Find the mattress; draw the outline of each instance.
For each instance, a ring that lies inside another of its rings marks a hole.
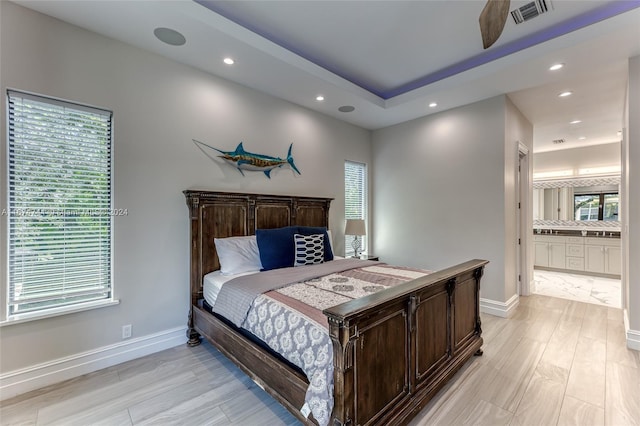
[[[248,275],[259,272],[260,271],[248,272],[232,275],[222,275],[220,271],[218,270],[206,274],[203,278],[203,293],[204,299],[208,302],[210,306],[214,306],[218,294],[223,285],[230,280],[241,276]]]

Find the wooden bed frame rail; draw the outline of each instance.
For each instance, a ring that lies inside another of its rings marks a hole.
[[[335,426],[372,425],[399,425],[408,423],[466,362],[473,355],[480,355],[482,343],[479,304],[480,282],[487,260],[471,260],[368,296],[326,309],[334,355],[334,406],[331,423]],[[202,308],[202,277],[207,273],[219,268],[213,238],[253,234],[257,228],[272,228],[291,225],[312,226],[328,226],[329,198],[322,198],[198,191],[184,191],[190,211],[191,225],[191,283],[192,304],[189,315],[188,344],[197,345],[202,335],[293,414],[305,424],[316,424],[313,418],[305,419],[300,412],[309,382],[304,375],[244,335],[239,330]]]

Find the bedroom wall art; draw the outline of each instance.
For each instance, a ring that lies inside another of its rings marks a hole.
[[[244,176],[243,170],[250,171],[262,171],[269,179],[272,170],[287,164],[289,164],[294,171],[301,174],[294,162],[292,155],[292,143],[289,148],[286,159],[265,155],[248,152],[244,150],[242,141],[240,142],[234,151],[224,151],[211,146],[203,142],[193,139],[193,141],[200,150],[206,155],[213,160],[214,158],[208,153],[206,149],[217,151],[222,154],[217,156],[233,166]]]

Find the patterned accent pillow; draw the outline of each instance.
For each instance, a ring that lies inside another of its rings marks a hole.
[[[299,234],[294,234],[295,250],[295,257],[294,266],[301,266],[317,264],[324,262],[324,234],[315,234],[306,236]]]

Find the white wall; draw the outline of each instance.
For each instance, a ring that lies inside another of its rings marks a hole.
[[[505,238],[504,243],[506,248],[505,255],[505,300],[508,300],[518,293],[517,282],[518,277],[517,256],[518,244],[517,215],[520,214],[522,222],[520,230],[521,243],[524,249],[522,255],[527,261],[521,263],[529,266],[521,272],[523,283],[533,280],[533,239],[530,231],[533,227],[532,210],[533,196],[531,188],[533,169],[533,126],[511,101],[507,96],[506,103],[505,156],[505,164],[504,168],[505,176],[504,190],[505,194]],[[526,160],[522,164],[528,168],[521,171],[521,178],[528,188],[520,197],[521,201],[521,209],[519,213],[517,207],[518,181],[517,170],[519,162],[519,147],[520,143],[528,151]]]
[[[621,162],[621,146],[619,142],[613,143],[552,151],[539,153],[534,153],[534,161],[533,168],[534,172],[547,172],[567,170],[573,170],[575,175],[578,175],[578,170],[582,168],[616,166],[620,166]]]
[[[1,82],[3,98],[8,87],[94,105],[114,111],[114,179],[115,207],[128,209],[128,216],[115,218],[114,286],[119,305],[37,321],[1,327],[0,375],[35,367],[121,343],[121,325],[133,324],[133,339],[186,326],[189,301],[189,245],[187,208],[182,192],[186,188],[335,197],[329,217],[338,253],[343,249],[344,197],[344,159],[370,163],[370,132],[188,67],[159,56],[75,27],[8,2],[1,2]],[[192,137],[223,149],[233,149],[242,140],[246,150],[283,157],[293,141],[293,156],[302,176],[295,175],[288,167],[273,171],[270,181],[261,173],[246,173],[244,178],[234,168],[206,158],[191,141]],[[6,152],[5,105],[2,101],[2,156]],[[3,171],[0,198],[6,208],[6,176]],[[2,251],[6,246],[6,219],[2,218]],[[6,257],[3,250],[1,276],[6,277]]]
[[[373,153],[375,198],[373,202],[375,210],[373,252],[390,262],[432,269],[439,269],[473,258],[487,259],[491,262],[486,269],[481,292],[483,298],[505,303],[513,293],[515,286],[513,265],[505,265],[513,260],[515,222],[514,201],[515,163],[518,145],[511,139],[507,149],[506,139],[518,138],[520,122],[524,117],[512,115],[507,123],[506,96],[499,96],[494,98],[429,116],[373,132]],[[506,187],[511,194],[506,197]]]
[[[625,269],[627,273],[626,286],[627,284],[626,310],[628,323],[627,338],[628,345],[640,351],[640,215],[640,192],[637,187],[640,180],[640,56],[629,59],[629,73],[628,94],[626,114],[627,119],[626,134],[626,144],[624,148],[623,163],[623,180],[627,183],[625,196],[622,200],[626,200],[625,214],[623,218],[623,243],[628,251],[628,263]]]

